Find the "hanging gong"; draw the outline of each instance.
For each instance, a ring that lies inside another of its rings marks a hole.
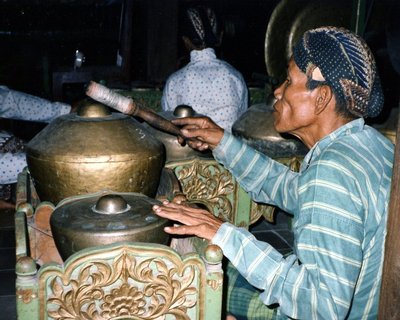
[[[274,86],[278,85],[283,82],[286,77],[286,73],[288,62],[292,54],[292,48],[301,37],[305,31],[322,26],[334,26],[343,27],[349,29],[351,24],[351,19],[352,1],[342,0],[333,1],[329,0],[282,0],[278,4],[271,15],[267,28],[265,40],[265,60],[268,74],[271,78]]]

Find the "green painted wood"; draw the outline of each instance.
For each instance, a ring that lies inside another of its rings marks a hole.
[[[240,226],[246,228],[248,228],[250,224],[251,212],[251,205],[252,201],[248,193],[241,187],[236,182],[237,186],[237,191],[236,202],[234,205],[235,210],[234,215],[234,217],[235,225]]]

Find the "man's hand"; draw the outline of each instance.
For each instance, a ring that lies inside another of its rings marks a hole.
[[[182,137],[187,138],[185,141],[191,148],[196,149],[202,151],[208,149],[214,149],[218,145],[222,138],[224,134],[224,130],[216,124],[208,117],[188,117],[184,118],[180,118],[172,120],[173,124],[184,127],[181,129]],[[179,137],[179,141],[182,145],[183,140]]]
[[[223,222],[216,217],[214,215],[203,209],[194,208],[178,203],[171,203],[166,201],[160,206],[157,205],[153,206],[153,210],[158,216],[179,222],[183,224],[182,226],[167,227],[164,229],[166,233],[181,235],[195,235],[210,241],[223,223]]]

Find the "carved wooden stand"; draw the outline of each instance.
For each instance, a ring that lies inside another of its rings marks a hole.
[[[222,312],[222,293],[223,287],[222,252],[219,247],[194,238],[185,240],[183,245],[180,240],[175,239],[170,247],[158,244],[125,242],[85,249],[76,253],[63,262],[58,254],[52,238],[48,222],[54,207],[48,203],[39,203],[30,184],[26,171],[20,175],[15,223],[17,267],[16,294],[18,319],[96,319],[100,320],[117,319],[198,319],[211,320],[220,319]],[[174,186],[169,186],[175,195],[178,192]]]

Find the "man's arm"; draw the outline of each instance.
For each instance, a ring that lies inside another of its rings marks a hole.
[[[242,187],[249,192],[254,200],[276,205],[287,212],[292,213],[297,204],[297,182],[298,174],[292,171],[286,166],[258,152],[230,134],[217,125],[210,119],[206,117],[201,117],[197,118],[184,118],[172,120],[173,123],[179,126],[184,126],[181,130],[182,136],[187,138],[185,142],[193,148],[199,150],[211,149],[216,160],[223,164],[235,177]],[[183,138],[179,141],[183,144]]]
[[[253,200],[275,205],[291,214],[296,209],[297,203],[297,191],[298,173],[293,172],[286,166],[257,151],[229,133],[225,133],[223,139],[213,151],[214,158],[221,163],[234,175],[238,182],[251,196]]]
[[[15,153],[7,152],[5,153],[0,153],[0,184],[9,184],[16,183],[17,177],[20,172],[27,166],[26,160],[26,156],[24,152],[17,152]]]
[[[0,86],[0,117],[5,118],[20,120],[34,121],[49,122],[55,118],[62,115],[67,114],[71,111],[71,106],[60,102],[54,102],[35,96],[21,92],[12,90],[4,86]]]

